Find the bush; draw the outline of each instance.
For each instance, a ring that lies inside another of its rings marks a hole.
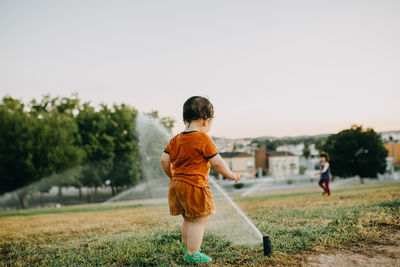
[[[288,183],[289,185],[294,183],[295,182],[291,179],[288,179],[287,181],[287,185]]]
[[[300,174],[305,174],[305,171],[308,169],[304,166],[300,166],[299,169]]]
[[[235,189],[239,189],[244,187],[244,184],[242,183],[237,183],[233,185]]]

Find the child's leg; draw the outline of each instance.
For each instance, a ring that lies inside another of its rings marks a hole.
[[[327,191],[324,185],[324,180],[322,179],[320,179],[318,184],[319,184],[320,187],[326,192]]]
[[[192,222],[192,218],[182,215],[184,220],[183,222],[181,232],[182,230],[182,237],[185,247],[188,248],[188,239],[187,239],[189,227],[191,226]]]
[[[325,185],[326,191],[328,194],[329,196],[331,193],[329,185],[331,180],[332,179],[326,179],[325,181]]]
[[[191,255],[196,252],[200,249],[206,224],[209,216],[202,216],[204,217],[200,217],[192,218],[191,224],[189,225],[187,233],[187,244],[188,254]]]

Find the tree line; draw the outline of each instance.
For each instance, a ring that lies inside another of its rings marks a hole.
[[[135,185],[141,180],[139,158],[139,147],[135,119],[139,111],[125,104],[109,106],[105,105],[96,108],[89,102],[82,103],[75,93],[70,97],[52,97],[47,95],[38,100],[34,99],[27,103],[9,96],[4,97],[0,105],[0,194],[22,188],[28,185],[37,184],[36,189],[41,192],[48,192],[53,185],[57,186],[61,195],[63,187],[72,186],[78,188],[81,196],[83,187],[91,188],[94,194],[100,186],[109,186],[114,195],[124,188]],[[27,191],[22,190],[19,194],[22,206],[27,207]],[[169,129],[173,128],[174,121],[168,117],[159,119]],[[52,183],[40,181],[52,176]],[[151,112],[152,117],[158,117],[158,112]]]
[[[303,137],[293,138],[287,137],[289,138],[277,138],[263,139],[259,139],[257,138],[252,140],[251,143],[256,145],[258,147],[267,149],[267,151],[276,151],[276,150],[279,146],[286,145],[295,145],[302,144],[302,143],[307,147],[312,144],[315,144],[317,149],[321,148],[324,141],[326,141],[327,137]]]
[[[349,177],[360,176],[362,183],[364,178],[376,178],[378,173],[384,173],[386,169],[386,158],[388,153],[383,144],[381,136],[371,128],[364,128],[360,125],[354,125],[347,129],[343,130],[337,133],[324,137],[319,136],[315,137],[310,137],[271,139],[262,140],[258,139],[252,140],[252,143],[257,145],[257,147],[264,148],[268,151],[274,151],[281,145],[304,143],[303,156],[307,159],[311,156],[310,145],[315,143],[315,148],[321,152],[327,152],[330,157],[330,161],[331,171],[334,176],[339,176],[344,178]]]

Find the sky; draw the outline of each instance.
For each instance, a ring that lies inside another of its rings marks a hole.
[[[400,0],[290,1],[286,0],[240,1],[175,1],[127,1],[78,0],[58,1],[46,0],[24,1],[0,0],[0,97],[7,95],[27,101],[49,93],[53,96],[69,96],[76,91],[83,100],[97,104],[127,103],[142,112],[158,110],[161,116],[170,116],[177,120],[175,133],[183,130],[182,105],[189,96],[199,95],[208,97],[215,107],[215,117],[210,135],[233,138],[268,136],[290,136],[335,133],[354,124],[361,124],[379,131],[400,130]]]

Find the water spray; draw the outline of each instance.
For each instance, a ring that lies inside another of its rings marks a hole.
[[[129,189],[122,192],[123,193],[118,194],[115,196],[103,202],[102,205],[104,205],[114,202],[127,195],[136,189],[134,188],[136,187],[133,187]]]
[[[165,193],[168,186],[163,184],[162,181],[168,181],[159,163],[159,155],[171,137],[171,135],[159,121],[153,117],[142,114],[137,115],[137,124],[136,122],[139,143],[140,157],[140,162],[142,169],[142,174],[144,179],[143,183],[127,190],[112,198],[103,203],[105,204],[124,199],[136,199],[135,195],[138,192],[150,190],[160,196],[160,192]],[[269,236],[264,236],[237,205],[216,182],[212,177],[209,178],[211,182],[230,204],[252,229],[251,231],[255,233],[255,240],[263,241],[264,247],[264,255],[269,256],[271,253],[271,242]],[[157,193],[156,186],[161,186],[162,190]]]
[[[240,208],[227,194],[214,179],[213,177],[209,177],[209,180],[217,189],[228,201],[234,208],[243,218],[249,225],[254,231],[259,238],[263,240],[264,254],[266,256],[270,256],[272,252],[271,245],[271,241],[269,236],[263,236],[261,232],[259,230],[251,221]]]

